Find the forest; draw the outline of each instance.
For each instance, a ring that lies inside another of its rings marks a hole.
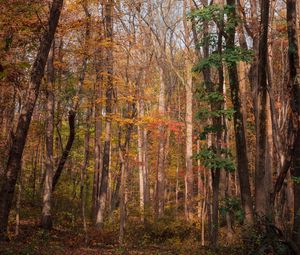
[[[226,255],[300,255],[300,49],[300,0],[0,0],[0,255],[86,255],[99,254]]]

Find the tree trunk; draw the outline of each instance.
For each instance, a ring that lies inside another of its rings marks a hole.
[[[123,244],[125,227],[126,219],[126,206],[127,198],[126,200],[127,186],[127,175],[129,168],[129,158],[130,140],[132,128],[133,127],[132,125],[128,125],[126,129],[126,134],[125,141],[123,146],[119,145],[119,150],[121,165],[122,165],[121,170],[121,179],[120,200],[120,223],[119,236],[119,240],[120,244]]]
[[[253,208],[251,194],[249,177],[248,162],[247,147],[245,133],[245,125],[243,115],[241,109],[241,104],[239,92],[239,80],[238,75],[237,66],[234,62],[232,65],[228,66],[228,73],[230,85],[231,93],[231,98],[233,103],[233,107],[235,111],[233,116],[234,120],[234,126],[236,142],[237,160],[237,168],[239,176],[240,188],[240,192],[242,205],[245,215],[245,223],[253,223]],[[235,29],[231,29],[226,40],[226,47],[230,49],[235,47]],[[230,13],[228,19],[232,19],[234,21],[236,18],[235,8],[233,8]],[[235,0],[227,0],[227,4],[235,7]]]
[[[289,48],[288,52],[289,68],[289,88],[291,91],[291,110],[292,108],[291,124],[293,128],[293,133],[289,134],[290,136],[294,135],[295,136],[292,153],[292,173],[293,177],[299,179],[300,177],[300,76],[299,55],[299,51],[297,39],[297,32],[296,27],[297,17],[296,13],[297,7],[297,0],[287,0],[287,18],[288,32]],[[294,218],[293,235],[293,239],[300,250],[300,219],[299,215],[300,209],[300,185],[297,179],[294,182]]]
[[[265,216],[267,212],[267,201],[268,201],[266,188],[265,185],[268,168],[266,170],[267,144],[267,75],[267,64],[268,42],[268,35],[269,13],[270,1],[261,1],[261,14],[260,33],[259,44],[257,72],[258,77],[256,95],[257,106],[256,111],[257,111],[256,118],[256,159],[255,182],[255,203],[256,213],[261,216]]]
[[[54,65],[53,67],[55,45],[53,42],[52,54],[49,56],[48,65],[48,78],[47,99],[47,105],[46,134],[46,165],[45,169],[46,169],[44,185],[43,196],[43,204],[41,222],[41,227],[48,230],[52,228],[51,205],[52,185],[53,177],[54,157],[53,153],[54,139],[54,104],[55,106],[54,99],[55,101],[53,92],[54,86]]]
[[[19,175],[19,182],[17,186],[18,186],[18,190],[16,202],[16,223],[15,232],[15,236],[18,236],[20,232],[20,217],[21,201],[21,197],[23,188],[22,177],[22,168]]]
[[[112,111],[113,89],[113,34],[113,0],[107,0],[104,5],[105,13],[105,37],[109,44],[106,50],[106,70],[107,74],[106,85],[106,112],[105,135],[103,157],[103,163],[101,177],[101,181],[99,193],[99,207],[97,213],[96,221],[96,225],[101,226],[104,221],[104,216],[106,208],[106,203],[108,187],[108,178],[109,172],[111,137],[111,117]]]
[[[94,221],[96,221],[97,209],[99,205],[99,195],[101,179],[102,165],[103,153],[102,138],[101,140],[102,132],[102,102],[103,92],[102,94],[104,77],[103,76],[104,68],[104,64],[103,49],[102,48],[98,49],[97,48],[95,65],[96,73],[96,86],[95,91],[96,95],[95,108],[95,131],[94,154],[95,161],[94,168],[93,189],[92,202],[92,217]]]
[[[57,26],[62,8],[63,0],[53,0],[51,8],[47,27],[45,28],[33,67],[31,72],[29,89],[27,95],[26,101],[22,107],[17,126],[13,139],[3,180],[1,183],[0,192],[0,239],[7,240],[7,231],[8,219],[14,194],[15,185],[21,168],[21,161],[32,116],[39,93],[40,89],[40,85],[44,74],[44,70]]]
[[[145,128],[141,126],[138,126],[138,151],[139,171],[139,178],[140,200],[140,204],[141,220],[144,221],[145,219],[145,209],[147,208],[148,204],[147,188],[148,180],[146,165],[147,166],[146,162],[146,158],[145,156],[147,152],[146,153],[147,134]],[[144,116],[144,101],[143,99],[139,99],[138,110],[139,117],[141,120]],[[140,95],[141,97],[141,92]]]
[[[88,233],[86,217],[86,202],[88,185],[87,180],[88,176],[87,175],[87,169],[89,164],[90,156],[90,118],[92,114],[92,109],[87,109],[86,114],[86,128],[84,138],[84,162],[82,166],[81,173],[80,184],[80,188],[81,208],[82,220],[83,226],[83,230],[85,234],[85,244],[89,243],[88,242]]]
[[[185,115],[186,135],[186,152],[185,159],[186,163],[185,184],[185,216],[186,220],[192,220],[193,216],[193,186],[194,182],[193,169],[193,116],[193,90],[192,63],[190,57],[190,53],[191,49],[189,48],[191,43],[190,40],[190,30],[186,13],[188,12],[188,7],[187,0],[184,0],[183,5],[183,20],[185,43],[186,47],[185,52],[186,56],[185,57],[185,79],[186,101],[186,111]]]
[[[81,68],[79,78],[78,86],[71,109],[68,116],[69,122],[70,132],[66,146],[63,151],[59,162],[53,178],[52,188],[52,192],[54,191],[60,177],[64,168],[64,166],[68,158],[74,142],[76,129],[75,127],[76,117],[80,102],[80,95],[84,84],[89,56],[89,50],[90,28],[90,22],[91,16],[88,10],[87,2],[84,0],[83,5],[86,17],[85,23],[86,22],[84,42],[83,56]]]
[[[155,212],[156,218],[160,218],[163,216],[164,210],[164,206],[165,200],[164,202],[165,184],[165,168],[164,170],[165,164],[165,128],[164,124],[160,124],[159,129],[158,163],[156,178],[156,185],[155,208]],[[160,75],[160,81],[159,104],[159,111],[160,117],[166,116],[165,115],[165,111],[166,113],[165,106],[165,89],[164,72],[162,67],[159,67]]]

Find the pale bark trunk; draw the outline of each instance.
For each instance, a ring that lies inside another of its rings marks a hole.
[[[53,148],[54,144],[54,114],[55,100],[53,91],[54,87],[54,77],[55,73],[53,64],[54,60],[55,47],[55,43],[53,41],[53,46],[48,60],[47,67],[47,77],[48,81],[46,94],[47,100],[46,110],[47,114],[46,121],[46,139],[45,137],[46,145],[46,156],[45,177],[43,195],[43,204],[41,222],[41,227],[48,230],[52,228],[51,205],[51,196],[54,162],[54,152]]]
[[[95,106],[95,129],[94,152],[94,156],[95,160],[94,167],[93,186],[92,203],[92,217],[95,223],[96,221],[97,209],[99,205],[99,195],[101,179],[102,166],[103,152],[103,148],[101,136],[102,136],[102,109],[103,85],[104,79],[103,75],[104,69],[104,64],[103,49],[101,48],[97,50],[96,55],[95,67],[96,71],[96,87],[95,91],[96,95]]]
[[[47,119],[46,142],[46,171],[44,184],[43,199],[43,207],[42,212],[41,227],[45,229],[52,229],[51,204],[52,187],[54,159],[53,158],[53,144],[54,138],[53,140],[54,124],[54,97],[52,91],[47,91],[48,95],[47,96],[48,100],[47,105]]]
[[[144,221],[145,219],[145,211],[148,205],[148,200],[147,189],[148,179],[147,170],[146,155],[147,132],[144,127],[140,126],[138,126],[138,150],[139,172],[139,178],[140,200],[140,204],[141,220]],[[144,115],[144,103],[143,99],[140,99],[139,102],[138,106],[139,118],[143,119]]]
[[[164,124],[160,124],[159,129],[158,163],[158,166],[156,180],[156,192],[155,205],[156,203],[155,210],[156,218],[159,218],[163,216],[164,210],[164,206],[165,200],[164,202],[165,186],[165,171],[164,167],[165,163],[165,128]],[[165,91],[164,72],[162,67],[159,67],[160,82],[159,103],[159,115],[162,117],[166,116],[165,115],[165,107],[166,109],[165,102]]]
[[[193,216],[193,185],[194,181],[193,170],[193,158],[192,160],[193,154],[193,88],[192,65],[190,58],[190,53],[191,49],[189,49],[191,43],[190,40],[190,30],[188,22],[186,13],[188,12],[188,5],[187,0],[184,0],[183,5],[183,23],[184,29],[186,50],[185,51],[186,56],[185,57],[185,79],[186,101],[185,123],[186,127],[186,152],[185,159],[186,163],[185,184],[185,217],[188,221],[192,220]]]
[[[193,100],[192,83],[191,66],[187,64],[187,71],[186,69],[187,74],[186,95],[186,152],[186,165],[185,188],[185,216],[187,220],[192,220],[193,216],[193,185],[194,181],[193,170],[193,159],[192,161],[193,153],[193,106],[192,108]]]

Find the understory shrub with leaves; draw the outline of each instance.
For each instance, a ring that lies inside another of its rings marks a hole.
[[[290,255],[297,254],[295,250],[294,245],[292,241],[285,237],[284,233],[273,224],[272,224],[270,220],[265,217],[262,217],[257,219],[255,224],[251,227],[247,227],[242,233],[242,238],[244,250],[243,254],[252,255],[270,255],[268,254],[277,255]]]

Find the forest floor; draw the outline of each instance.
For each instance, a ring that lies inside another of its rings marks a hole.
[[[94,229],[90,229],[88,233],[88,243],[85,242],[85,236],[82,231],[70,228],[66,229],[55,228],[49,232],[46,232],[38,227],[36,222],[26,222],[22,221],[20,227],[20,233],[17,237],[11,238],[11,241],[6,243],[0,243],[0,255],[70,255],[125,255],[129,254],[136,255],[174,255],[178,254],[191,255],[212,255],[217,254],[228,255],[241,254],[240,250],[237,248],[222,247],[217,250],[213,250],[200,246],[200,242],[190,241],[192,242],[178,243],[175,246],[176,241],[171,241],[174,243],[151,244],[151,241],[145,244],[132,240],[127,242],[123,246],[119,245],[116,238],[113,233],[108,231],[104,233]]]

